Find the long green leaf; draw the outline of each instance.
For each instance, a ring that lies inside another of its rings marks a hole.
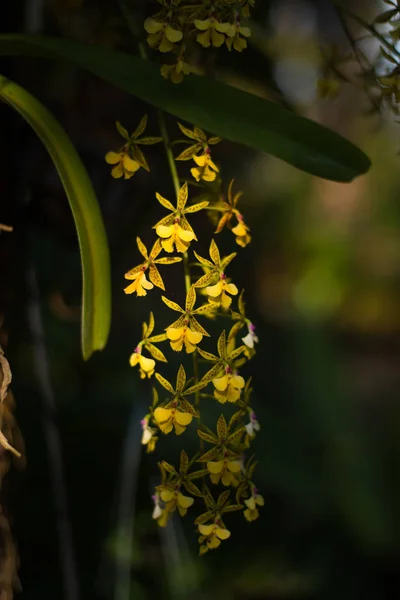
[[[276,104],[248,93],[205,77],[190,76],[181,84],[175,85],[161,77],[158,66],[135,56],[70,40],[14,34],[0,35],[0,55],[25,55],[67,60],[153,105],[219,136],[274,155],[309,173],[332,180],[346,182],[367,171],[371,163],[364,153],[350,142],[334,132],[314,122],[299,116]]]
[[[33,128],[47,149],[58,171],[70,204],[78,234],[81,256],[83,276],[82,311],[82,331],[81,336],[83,357],[86,361],[94,351],[103,349],[108,339],[111,317],[110,264],[107,240],[102,217],[90,179],[69,137],[51,113],[34,97],[24,89],[0,75],[0,98],[18,112]]]

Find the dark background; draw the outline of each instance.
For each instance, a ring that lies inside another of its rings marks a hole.
[[[235,263],[235,281],[246,290],[248,309],[261,340],[253,363],[254,403],[262,428],[254,444],[259,462],[256,481],[266,500],[260,519],[250,525],[239,515],[231,516],[232,538],[217,551],[199,559],[193,523],[177,519],[161,532],[151,520],[151,491],[157,480],[156,460],[179,453],[180,443],[172,439],[153,455],[142,454],[139,423],[150,400],[150,387],[130,368],[128,359],[141,335],[141,323],[148,313],[148,303],[124,294],[124,273],[138,262],[136,235],[151,244],[150,229],[160,214],[153,192],[172,198],[172,186],[161,145],[149,148],[150,175],[141,169],[130,182],[112,180],[104,154],[119,145],[115,119],[132,131],[145,111],[149,117],[148,135],[158,135],[155,110],[70,65],[31,59],[2,59],[2,72],[31,91],[51,109],[73,140],[92,179],[104,217],[111,251],[113,302],[112,328],[107,348],[85,364],[81,358],[79,316],[81,269],[76,234],[68,203],[50,158],[32,131],[8,107],[0,106],[1,181],[0,222],[14,225],[14,233],[0,233],[0,310],[4,318],[1,341],[12,367],[17,420],[26,444],[27,469],[11,469],[4,494],[20,556],[21,599],[78,598],[90,599],[209,598],[244,600],[385,599],[399,596],[400,520],[399,307],[400,241],[398,127],[388,118],[371,113],[356,61],[347,66],[352,84],[343,82],[337,99],[320,100],[315,89],[321,68],[320,45],[336,44],[341,52],[349,53],[349,44],[331,2],[258,1],[254,15],[253,42],[242,56],[222,51],[210,60],[212,73],[228,82],[282,102],[343,134],[368,152],[374,164],[370,173],[347,186],[315,179],[273,158],[224,141],[214,150],[226,183],[233,175],[245,193],[242,208],[254,238]],[[60,35],[136,51],[117,3],[58,1],[42,3],[15,1],[2,8],[2,30]],[[383,8],[380,2],[348,2],[369,21]],[[152,12],[148,1],[131,5],[136,14]],[[170,136],[179,137],[175,119],[167,119]],[[157,304],[156,314],[163,323],[163,307]],[[365,47],[374,55],[376,44]]]

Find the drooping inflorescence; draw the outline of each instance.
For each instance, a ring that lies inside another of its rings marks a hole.
[[[153,380],[153,399],[148,412],[141,421],[143,444],[150,453],[171,435],[181,436],[183,448],[174,465],[161,459],[158,463],[161,477],[153,495],[153,518],[164,527],[173,513],[192,517],[198,529],[201,554],[217,547],[232,534],[225,523],[231,512],[240,511],[249,522],[257,519],[263,500],[253,480],[256,461],[247,455],[251,442],[261,428],[251,404],[251,377],[246,378],[242,367],[254,356],[257,339],[254,326],[246,314],[243,290],[240,292],[233,273],[237,251],[222,256],[216,240],[222,231],[231,230],[233,235],[221,234],[239,249],[244,248],[251,240],[250,231],[238,206],[242,193],[233,191],[234,181],[230,181],[225,195],[219,167],[212,158],[212,147],[222,141],[217,137],[209,137],[198,127],[191,129],[178,122],[179,129],[186,139],[171,143],[164,139],[172,170],[177,199],[172,202],[156,191],[157,202],[168,212],[153,227],[155,239],[150,251],[138,237],[137,244],[142,260],[124,276],[130,281],[124,292],[140,297],[155,293],[156,286],[163,291],[161,299],[171,313],[161,330],[156,331],[154,313],[150,312],[148,323],[143,323],[141,338],[137,343],[130,358],[130,365],[139,368],[140,378]],[[200,234],[196,221],[200,212],[207,213],[216,231],[209,238],[209,256],[205,257],[192,249]],[[168,270],[174,265],[182,270],[182,289],[168,283]],[[176,166],[193,159],[189,179],[180,185]],[[182,359],[176,375],[168,371],[168,355],[181,353]],[[213,427],[210,418],[212,402],[222,409]],[[175,143],[185,143],[188,147],[174,157],[171,150]],[[192,430],[196,430],[197,451],[189,452],[193,442]],[[198,197],[191,197],[189,191],[191,182]],[[180,296],[185,300],[181,303],[174,300]]]

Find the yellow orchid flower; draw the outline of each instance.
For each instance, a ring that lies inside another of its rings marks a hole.
[[[193,505],[194,499],[188,496],[186,496],[180,492],[180,486],[176,486],[174,490],[167,486],[161,486],[159,487],[161,499],[166,503],[166,511],[173,512],[177,508],[181,516],[185,516],[189,507]]]
[[[241,465],[240,461],[231,459],[225,456],[223,459],[216,461],[207,461],[207,469],[209,472],[212,483],[217,484],[221,481],[224,486],[238,486],[238,481],[235,475],[241,471]]]
[[[197,40],[203,47],[208,48],[211,44],[215,47],[219,47],[223,45],[225,41],[225,35],[230,29],[230,24],[228,23],[219,22],[214,16],[211,16],[205,20],[195,19],[194,22],[195,27],[202,33],[198,33]]]
[[[244,222],[242,215],[239,213],[237,213],[238,223],[235,227],[232,228],[232,232],[236,237],[236,243],[242,247],[246,247],[250,243],[252,238],[249,233],[250,229]]]
[[[139,364],[140,377],[143,379],[147,376],[149,378],[154,374],[155,368],[155,361],[154,359],[143,357],[141,353],[142,349],[139,345],[134,351],[130,358],[130,365],[133,367]]]
[[[193,156],[193,159],[198,166],[191,169],[191,174],[198,182],[202,180],[209,182],[215,181],[219,169],[211,159],[211,153],[208,148],[203,155],[197,156]]]
[[[134,174],[141,167],[148,171],[150,170],[145,157],[139,147],[140,144],[147,145],[152,145],[163,140],[159,137],[148,137],[142,138],[140,137],[147,125],[147,115],[144,115],[141,120],[138,126],[131,136],[129,134],[126,128],[121,125],[117,120],[116,127],[121,136],[125,139],[124,145],[116,152],[111,150],[105,155],[105,159],[108,164],[113,165],[111,173],[114,178],[121,178],[130,179]]]
[[[181,351],[184,344],[187,353],[189,354],[194,352],[196,349],[196,345],[200,343],[203,337],[201,333],[194,331],[187,326],[183,326],[178,328],[174,328],[170,327],[166,329],[167,336],[171,343],[171,348],[177,352]]]
[[[163,53],[170,52],[176,43],[181,41],[183,37],[183,33],[177,29],[174,29],[172,26],[165,22],[159,22],[152,18],[146,18],[144,25],[145,30],[148,33],[147,42],[151,48],[156,48]]]
[[[244,511],[244,515],[246,520],[250,522],[256,520],[259,516],[259,512],[257,506],[264,506],[264,498],[258,492],[257,488],[253,487],[252,492],[252,496],[244,501],[247,507]]]
[[[145,259],[143,263],[132,269],[125,274],[125,279],[129,280],[133,280],[133,283],[127,286],[124,290],[126,294],[130,294],[136,292],[137,296],[145,296],[148,290],[153,289],[154,285],[165,291],[165,285],[156,265],[159,264],[173,264],[182,260],[180,257],[167,257],[157,258],[162,250],[161,241],[157,239],[149,255],[146,247],[138,236],[136,239],[139,251]],[[145,273],[148,269],[151,282],[147,280]]]
[[[212,381],[215,388],[214,393],[214,397],[221,403],[229,402],[234,403],[240,398],[241,390],[246,386],[243,377],[233,373],[231,369],[227,366],[225,374],[221,377],[215,378]]]
[[[154,417],[158,426],[163,433],[167,434],[171,432],[174,427],[176,435],[181,435],[185,431],[187,426],[192,422],[193,416],[192,414],[186,412],[182,412],[173,405],[169,408],[157,407],[154,412]]]
[[[131,366],[135,366],[139,363],[140,375],[142,379],[146,377],[150,378],[154,373],[155,369],[155,359],[162,362],[168,362],[162,351],[153,344],[167,340],[165,333],[155,336],[150,336],[154,329],[155,323],[154,317],[152,312],[150,312],[149,321],[148,325],[144,322],[142,326],[142,339],[138,344],[130,358],[130,362]],[[154,358],[147,358],[142,355],[143,346]]]
[[[158,439],[155,434],[156,433],[156,429],[149,426],[150,415],[146,415],[140,422],[142,429],[142,435],[141,444],[146,446],[146,450],[149,454],[155,450],[156,443]]]
[[[129,147],[125,146],[122,150],[118,152],[110,151],[105,155],[105,159],[108,164],[113,165],[111,172],[113,178],[119,178],[123,177],[129,180],[140,167],[140,164],[133,159],[129,155]]]
[[[191,386],[185,388],[186,380],[186,373],[183,365],[180,365],[177,375],[175,389],[168,380],[167,380],[158,373],[155,376],[159,383],[173,396],[172,400],[163,407],[157,407],[154,412],[154,418],[162,432],[166,434],[170,433],[174,427],[176,435],[181,435],[192,421],[193,417],[198,417],[198,411],[187,401],[186,396],[190,395],[206,386],[208,382],[199,382]]]
[[[231,306],[232,298],[227,294],[234,295],[238,295],[238,289],[235,284],[231,283],[227,283],[227,278],[224,273],[220,275],[220,279],[215,285],[206,287],[206,290],[208,297],[209,302],[218,306],[222,306],[223,308],[227,309]]]
[[[231,52],[233,46],[236,51],[241,52],[247,48],[247,41],[245,38],[251,37],[251,31],[249,27],[245,27],[240,25],[240,20],[238,20],[233,24],[232,24],[228,33],[228,37],[226,39],[226,45]]]
[[[250,229],[245,223],[242,215],[236,207],[237,207],[238,202],[242,195],[242,192],[238,192],[233,196],[233,189],[234,179],[232,179],[229,185],[228,189],[227,200],[223,196],[223,200],[213,207],[223,213],[218,223],[215,233],[219,233],[227,226],[232,229],[232,231],[236,237],[236,243],[242,247],[244,247],[251,242]],[[231,221],[234,216],[237,220],[237,225],[232,228]]]
[[[156,192],[156,196],[161,205],[168,209],[172,213],[159,221],[154,227],[158,236],[161,238],[161,246],[168,252],[172,252],[175,245],[177,251],[182,253],[186,252],[190,244],[190,242],[197,239],[185,215],[188,213],[194,213],[199,211],[208,206],[209,202],[205,201],[190,206],[186,206],[188,198],[188,184],[186,183],[179,189],[176,208],[166,199]]]
[[[205,554],[208,550],[215,549],[220,546],[222,540],[226,540],[231,536],[231,532],[224,527],[223,528],[218,520],[214,524],[199,524],[198,527],[199,533],[202,535],[199,537],[200,549],[200,554]]]
[[[157,235],[162,238],[161,245],[166,252],[172,253],[175,247],[177,251],[182,253],[186,252],[190,245],[190,242],[195,239],[195,235],[193,231],[183,229],[178,221],[168,226],[163,225],[159,225],[156,230]]]
[[[219,169],[212,160],[211,155],[211,146],[218,144],[222,139],[218,137],[212,137],[208,139],[203,130],[197,127],[191,130],[179,123],[178,124],[179,128],[186,137],[195,142],[179,154],[176,158],[177,161],[185,161],[193,159],[197,166],[191,169],[192,176],[198,181],[203,180],[209,182],[215,181]]]
[[[202,341],[203,336],[209,336],[208,332],[202,327],[195,317],[198,314],[205,314],[208,310],[208,306],[201,306],[194,310],[194,305],[196,301],[196,293],[193,285],[189,290],[186,297],[185,309],[163,296],[162,297],[163,302],[174,311],[182,313],[179,318],[166,328],[166,334],[170,342],[171,347],[174,351],[181,352],[184,346],[187,353],[193,353],[196,349],[197,345]]]
[[[161,67],[160,71],[162,76],[166,79],[170,79],[173,83],[177,84],[183,82],[184,76],[195,72],[195,68],[184,60],[183,54],[180,54],[176,62],[172,65],[164,64]]]

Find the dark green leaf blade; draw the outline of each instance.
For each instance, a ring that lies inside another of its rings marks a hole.
[[[368,157],[353,144],[338,134],[314,122],[299,116],[278,105],[248,93],[205,77],[189,76],[178,86],[160,77],[158,66],[135,56],[70,40],[14,34],[0,35],[0,55],[24,55],[67,60],[85,69],[125,91],[136,96],[149,103],[216,135],[274,155],[307,172],[330,180],[347,182],[367,171],[371,165]]]

